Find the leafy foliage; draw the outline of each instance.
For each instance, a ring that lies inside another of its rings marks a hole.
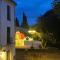
[[[38,24],[37,31],[42,32],[43,33],[42,38],[42,42],[43,40],[42,44],[44,45],[46,42],[46,46],[48,44],[49,45],[48,43],[51,43],[49,44],[56,47],[60,48],[59,46],[60,44],[60,26],[59,28],[60,24],[60,8],[58,8],[57,10],[58,5],[60,7],[60,3],[56,3],[58,4],[54,4],[54,8],[51,10],[45,13],[45,15],[43,15],[43,16],[38,18]],[[52,36],[51,34],[52,32]],[[54,1],[54,3],[55,3],[55,2]]]

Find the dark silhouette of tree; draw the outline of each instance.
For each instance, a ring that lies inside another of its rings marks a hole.
[[[54,0],[53,5],[54,9],[56,14],[60,14],[60,0]]]
[[[19,28],[19,22],[17,18],[15,20],[15,26],[18,26]]]
[[[52,40],[54,42],[53,40],[57,41],[56,42],[56,44],[55,45],[60,48],[59,46],[60,44],[60,26],[59,28],[60,24],[60,17],[59,19],[60,16],[56,14],[54,10],[51,10],[49,11],[44,15],[41,17],[39,17],[38,22],[38,24],[37,31],[44,32],[44,34],[48,34],[46,35],[50,38],[47,39],[50,40],[52,44]],[[46,39],[48,37],[46,37],[43,39],[48,40]],[[50,35],[51,34],[53,35]],[[52,38],[52,36],[53,36],[53,37]]]
[[[27,18],[25,14],[23,12],[23,20],[21,26],[21,27],[26,28],[28,29],[29,27],[27,20]]]
[[[42,18],[41,16],[41,21],[40,19],[41,23],[40,25],[41,27],[44,31],[47,30],[45,31],[49,30],[49,32],[51,32],[55,30],[58,20],[57,19],[57,15],[53,12],[55,11],[52,10],[48,11]],[[41,25],[42,24],[42,27]],[[45,26],[45,27],[44,28],[44,26]],[[45,30],[45,28],[46,28],[46,29]]]
[[[39,31],[39,32],[43,32],[43,36],[46,36],[43,38],[45,42],[46,42],[45,40],[47,40],[47,43],[50,43],[50,45],[53,45],[51,44],[53,42],[54,43],[54,40],[55,40],[55,45],[53,46],[60,48],[60,27],[59,26],[60,26],[60,0],[54,0],[53,6],[54,6],[53,9],[47,12],[44,15],[38,18],[38,26],[37,26],[37,31]],[[47,36],[44,35],[44,34],[47,34]],[[46,39],[46,38],[48,38]],[[47,39],[48,39],[48,40]]]

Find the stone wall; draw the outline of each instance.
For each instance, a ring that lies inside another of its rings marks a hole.
[[[60,60],[60,51],[58,50],[51,49],[49,50],[44,50],[46,49],[42,50],[18,50],[20,49],[16,50],[16,60]]]

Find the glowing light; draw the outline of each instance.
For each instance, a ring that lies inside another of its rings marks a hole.
[[[31,46],[28,44],[33,44],[30,42],[33,42],[33,38],[32,38],[28,36],[24,36],[26,35],[20,32],[18,30],[15,35],[15,48],[29,48]],[[33,30],[33,32],[34,32],[34,31]],[[28,39],[27,40],[27,38],[28,38]],[[27,43],[27,44],[26,45],[26,43]]]
[[[32,34],[36,33],[36,31],[34,30],[29,30],[28,32]]]
[[[18,48],[25,46],[24,45],[24,40],[26,36],[22,33],[18,31],[17,31],[15,35],[15,47]]]
[[[7,60],[7,53],[3,51],[0,51],[0,60]]]
[[[20,33],[21,39],[24,39],[25,37],[26,36],[22,33]]]
[[[22,40],[15,40],[15,47],[18,48],[25,46],[24,45],[24,41]]]

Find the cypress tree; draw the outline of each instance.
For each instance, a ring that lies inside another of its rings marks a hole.
[[[21,26],[21,27],[25,28],[29,28],[29,25],[28,24],[26,15],[23,13],[23,20]]]

